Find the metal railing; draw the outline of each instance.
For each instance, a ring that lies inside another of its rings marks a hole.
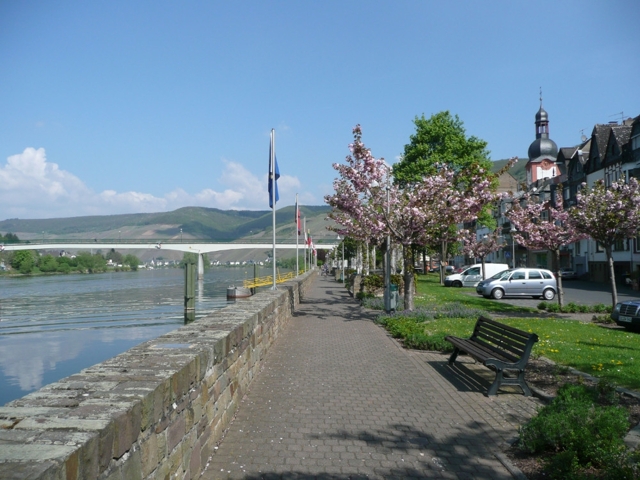
[[[247,279],[243,281],[243,288],[254,288],[264,286],[269,286],[273,284],[273,275],[268,276],[256,277],[252,279]],[[292,279],[296,277],[296,272],[292,271],[282,275],[278,272],[276,276],[276,283],[280,283]]]

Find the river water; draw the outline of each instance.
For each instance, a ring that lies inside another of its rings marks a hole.
[[[157,269],[134,272],[113,272],[91,275],[78,274],[28,277],[0,277],[0,406],[49,384],[121,353],[143,342],[184,326],[184,269]],[[217,267],[205,272],[204,280],[196,283],[196,320],[235,301],[226,299],[226,290],[229,285],[241,285],[243,279],[254,277],[253,268],[231,268]],[[272,274],[266,271],[256,272],[258,276]]]

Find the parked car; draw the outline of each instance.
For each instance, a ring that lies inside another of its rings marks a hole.
[[[633,300],[617,303],[610,317],[620,326],[623,326],[628,329],[636,329],[640,328],[640,300]]]
[[[457,272],[446,277],[444,281],[445,286],[461,287],[465,286],[470,287],[474,287],[483,279],[482,272],[482,264],[476,264],[467,267],[460,273]],[[485,263],[485,276],[489,278],[498,273],[509,269],[508,264]]]
[[[506,296],[530,296],[536,298],[543,298],[549,301],[554,299],[557,292],[557,284],[556,279],[552,272],[546,269],[530,268],[517,268],[500,272],[488,279],[479,282],[476,288],[476,292],[486,298],[492,297],[498,300]]]
[[[566,267],[564,267],[560,269],[559,274],[562,278],[564,280],[570,280],[577,279],[577,275],[575,271],[573,269]]]

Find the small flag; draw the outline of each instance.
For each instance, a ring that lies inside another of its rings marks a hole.
[[[269,156],[269,177],[268,182],[269,200],[269,204],[270,208],[273,208],[275,203],[279,200],[279,196],[277,182],[280,176],[275,151],[275,144],[274,133],[272,129],[270,141]],[[274,188],[275,183],[275,193],[271,190]]]

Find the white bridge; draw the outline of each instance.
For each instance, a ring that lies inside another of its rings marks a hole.
[[[273,244],[269,243],[208,243],[142,242],[99,242],[95,241],[75,242],[60,241],[59,242],[23,243],[0,245],[0,251],[33,250],[79,250],[112,249],[116,250],[129,249],[150,249],[180,251],[198,254],[198,277],[201,278],[204,272],[203,254],[212,252],[232,250],[253,249],[273,249]],[[309,248],[307,244],[283,243],[276,243],[276,250],[283,250],[300,249],[305,250]],[[314,244],[315,249],[332,250],[338,245],[334,244]]]

